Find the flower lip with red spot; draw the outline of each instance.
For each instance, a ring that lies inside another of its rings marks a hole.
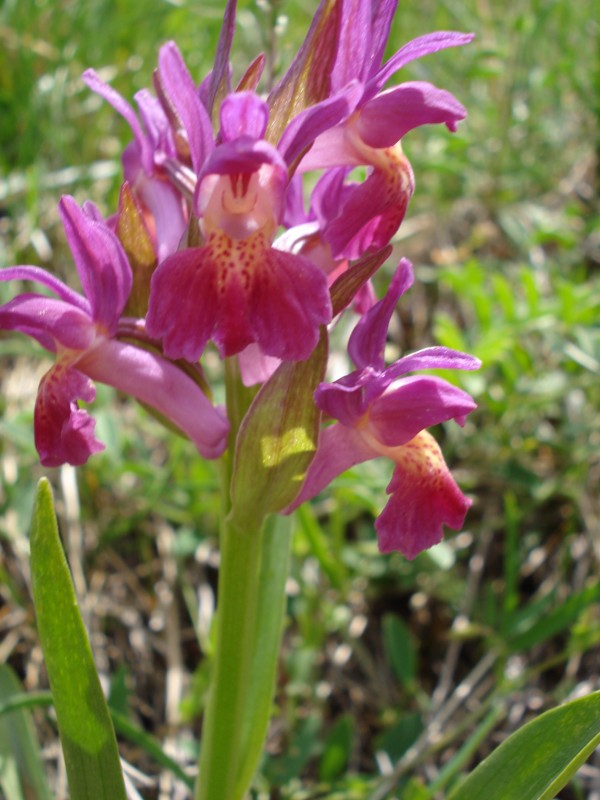
[[[285,161],[273,145],[255,137],[264,131],[266,105],[252,93],[239,93],[240,97],[230,96],[220,109],[224,141],[216,147],[200,173],[194,200],[205,244],[173,254],[159,265],[152,277],[147,327],[151,335],[162,340],[165,353],[173,358],[198,359],[211,338],[224,356],[236,355],[252,343],[258,344],[265,355],[286,360],[302,360],[308,357],[317,343],[319,326],[331,320],[331,305],[326,277],[318,267],[305,258],[275,249],[272,245],[283,211],[287,172]]]
[[[223,229],[210,232],[204,247],[187,249],[173,255],[160,264],[152,278],[147,327],[151,335],[162,340],[164,351],[170,357],[194,361],[199,358],[209,339],[213,339],[223,356],[235,355],[253,343],[258,344],[265,355],[287,360],[302,360],[307,358],[317,344],[319,326],[330,321],[332,312],[326,277],[320,269],[307,259],[274,249],[263,229],[248,234],[248,219],[231,214],[222,220]],[[250,223],[257,218],[250,216]]]
[[[375,523],[379,548],[384,554],[399,550],[409,559],[415,558],[418,554],[441,541],[443,537],[443,524],[457,531],[462,528],[466,514],[472,504],[471,500],[464,496],[451,475],[438,444],[428,431],[423,431],[397,451],[394,471],[386,492],[391,497]]]

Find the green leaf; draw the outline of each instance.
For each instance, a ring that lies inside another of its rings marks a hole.
[[[317,519],[313,506],[309,503],[305,503],[296,510],[296,517],[298,524],[298,533],[304,536],[306,542],[305,546],[310,554],[316,558],[320,567],[327,576],[334,589],[341,590],[344,585],[345,575],[345,566],[341,560],[335,557],[331,545],[330,538]]]
[[[42,760],[33,725],[29,713],[23,709],[13,709],[0,717],[0,793],[12,800],[51,800],[51,794],[44,774]],[[9,704],[14,698],[22,695],[23,689],[17,677],[8,665],[2,664],[0,668],[0,707]]]
[[[416,671],[416,654],[410,631],[402,620],[394,614],[386,614],[383,619],[383,642],[388,660],[398,680],[405,686],[409,684],[415,679]]]
[[[600,583],[595,583],[571,595],[556,608],[550,611],[545,610],[527,630],[518,631],[516,636],[510,641],[509,646],[512,653],[530,649],[542,642],[572,626],[584,611],[591,605],[597,603],[600,599]]]
[[[392,761],[398,761],[416,740],[423,730],[423,723],[421,714],[418,712],[402,715],[395,724],[378,736],[375,741],[375,746],[377,751],[383,751],[388,754]]]
[[[157,739],[127,718],[126,716],[115,709],[111,709],[110,713],[115,727],[124,738],[137,745],[153,758],[156,763],[172,772],[178,778],[189,788],[193,789],[194,781],[177,762],[166,753]]]
[[[270,516],[265,524],[258,587],[257,607],[254,621],[253,650],[248,668],[248,678],[245,707],[239,721],[242,731],[237,783],[243,796],[253,776],[260,761],[271,715],[277,674],[277,669],[285,618],[287,602],[285,587],[289,572],[292,531],[292,517]]]
[[[290,742],[283,754],[276,756],[267,756],[263,771],[269,783],[273,786],[283,786],[301,774],[315,752],[319,738],[321,719],[314,714],[297,723],[297,729],[290,732]]]
[[[111,674],[110,685],[107,700],[110,713],[114,711],[126,717],[129,711],[129,701],[130,691],[128,685],[129,671],[125,665],[121,665]]]
[[[95,667],[89,642],[79,611],[68,567],[58,532],[50,486],[46,478],[39,482],[33,516],[30,543],[33,596],[39,635],[48,674],[68,776],[71,800],[125,800],[126,796],[114,730]]]
[[[505,800],[512,797],[521,800],[552,800],[560,789],[564,786],[600,743],[600,691],[571,702],[543,714],[523,727],[507,739],[486,759],[480,764],[450,796],[449,800],[472,800],[480,797],[489,800]]]
[[[132,721],[124,714],[109,706],[110,715],[116,730],[124,738],[140,747],[160,765],[169,770],[189,787],[193,788],[193,780],[178,763],[164,751],[159,741]],[[50,691],[30,692],[24,692],[20,686],[19,691],[4,698],[0,692],[0,726],[2,722],[2,717],[21,710],[36,707],[50,707],[54,705],[52,695]],[[0,738],[0,754],[3,751]]]
[[[250,518],[257,527],[267,514],[280,511],[292,502],[298,493],[316,450],[320,413],[315,404],[313,394],[317,386],[323,379],[327,356],[327,334],[323,327],[319,343],[307,361],[299,362],[284,362],[262,387],[254,399],[240,427],[237,442],[232,480],[232,522],[245,531]]]
[[[354,723],[352,717],[346,713],[335,724],[327,739],[319,766],[319,779],[324,782],[330,783],[340,776],[349,761],[351,752],[354,734]]]
[[[403,800],[430,800],[431,796],[426,787],[422,784],[418,778],[411,778],[403,788],[401,796]]]

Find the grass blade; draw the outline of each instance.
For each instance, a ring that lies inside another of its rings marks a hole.
[[[0,794],[15,800],[51,800],[51,794],[44,774],[41,754],[29,713],[25,710],[15,708],[0,718]],[[23,688],[13,670],[3,663],[0,667],[0,705],[9,704],[14,697],[22,695]]]

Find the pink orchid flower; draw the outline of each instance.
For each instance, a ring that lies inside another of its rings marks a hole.
[[[300,170],[328,169],[313,191],[313,205],[325,240],[330,244],[334,258],[357,258],[370,248],[378,249],[388,242],[403,220],[408,203],[414,191],[414,178],[411,166],[403,152],[400,139],[409,131],[424,124],[444,123],[451,131],[456,131],[457,123],[466,117],[466,111],[460,102],[448,92],[423,81],[406,82],[387,90],[381,91],[392,75],[413,60],[445,48],[463,45],[472,40],[473,35],[442,31],[420,37],[408,43],[380,67],[390,22],[396,6],[395,0],[385,0],[378,4],[358,2],[357,16],[349,19],[350,33],[340,36],[335,64],[345,64],[346,68],[332,75],[331,92],[339,91],[343,81],[359,81],[362,90],[360,98],[347,118],[319,135],[300,165]],[[370,166],[370,174],[363,184],[346,184],[346,177],[353,168],[360,165]]]
[[[456,530],[460,529],[471,502],[461,492],[448,470],[439,446],[426,428],[453,419],[463,426],[467,414],[475,408],[475,403],[467,393],[440,378],[432,376],[406,376],[411,372],[422,369],[454,368],[471,370],[479,368],[480,362],[472,356],[442,347],[431,347],[402,358],[390,366],[384,366],[383,353],[388,325],[398,299],[413,283],[411,263],[403,259],[385,298],[374,305],[359,321],[349,340],[349,352],[358,369],[349,375],[331,384],[321,383],[315,394],[316,403],[327,416],[338,421],[322,430],[316,454],[299,495],[287,511],[292,510],[324,489],[332,479],[356,464],[378,457],[389,458],[394,464],[394,472],[387,489],[390,499],[375,524],[381,552],[399,550],[410,559],[442,539],[444,524]]]
[[[177,252],[163,261],[153,275],[147,324],[150,334],[162,340],[167,356],[195,361],[199,357],[209,339],[214,340],[223,356],[235,355],[254,342],[265,355],[288,360],[306,359],[317,342],[319,326],[331,320],[331,307],[326,277],[311,260],[271,247],[282,216],[288,175],[287,165],[277,149],[263,139],[270,114],[267,105],[253,92],[238,92],[227,96],[220,107],[220,141],[200,171],[194,198],[194,206],[204,244]]]
[[[128,298],[132,283],[131,269],[119,241],[92,204],[80,208],[72,197],[64,196],[59,206],[68,241],[74,257],[84,294],[80,295],[45,270],[32,266],[17,266],[0,270],[0,280],[33,281],[50,289],[56,297],[33,293],[20,294],[0,308],[0,330],[17,330],[34,338],[47,350],[56,354],[56,362],[40,381],[34,415],[34,436],[41,463],[46,466],[57,466],[64,463],[79,465],[105,447],[94,435],[95,422],[85,409],[78,407],[79,400],[89,403],[95,399],[94,380],[106,383],[131,395],[169,420],[192,440],[202,455],[214,459],[224,452],[229,426],[223,409],[214,407],[193,379],[171,362],[155,353],[118,339],[122,323],[120,316]],[[125,327],[129,332],[136,323],[132,320]]]
[[[126,148],[122,158],[125,176],[145,210],[154,234],[156,255],[159,261],[177,250],[187,225],[189,215],[184,192],[193,193],[195,183],[194,170],[213,148],[212,128],[209,117],[201,103],[190,75],[176,46],[164,46],[160,51],[156,82],[162,94],[163,102],[144,88],[135,95],[141,121],[130,104],[90,68],[84,72],[83,79],[91,89],[105,99],[128,123],[135,138]]]

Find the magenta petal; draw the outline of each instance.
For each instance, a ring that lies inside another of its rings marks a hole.
[[[382,382],[381,375],[377,371],[367,367],[360,371],[356,371],[332,383],[321,383],[317,388],[314,394],[316,404],[326,415],[341,422],[347,427],[354,427],[367,411],[373,395],[378,396],[383,393],[389,383]]]
[[[301,360],[309,356],[317,341],[319,325],[330,321],[331,309],[326,277],[321,270],[306,259],[262,246],[261,239],[232,241],[223,236],[222,242],[214,240],[210,246],[186,250],[175,254],[159,265],[152,278],[147,328],[151,336],[162,338],[165,354],[172,358],[185,358],[192,361],[199,357],[208,339],[212,337],[224,356],[235,355],[253,342],[257,343],[266,355],[289,360]]]
[[[353,300],[353,308],[356,313],[360,314],[364,314],[373,307],[377,300],[373,286],[372,281],[368,280],[358,291]]]
[[[52,290],[62,300],[87,314],[91,314],[89,302],[79,294],[74,291],[60,280],[50,273],[43,269],[35,266],[17,266],[0,269],[0,281],[8,281],[15,280],[36,282],[41,284]]]
[[[109,332],[113,332],[130,293],[132,282],[131,269],[123,249],[117,237],[104,223],[100,223],[86,215],[71,196],[63,196],[59,204],[59,209],[69,245],[75,261],[84,292],[90,303],[93,320],[103,325]]]
[[[30,336],[37,340],[41,345],[51,352],[56,352],[58,345],[71,350],[83,350],[93,342],[96,335],[96,329],[89,316],[78,308],[60,300],[36,294],[22,294],[0,307],[0,330],[15,330]]]
[[[407,133],[417,127],[427,124],[445,123],[452,131],[456,129],[457,123],[465,118],[467,113],[465,108],[453,95],[426,82],[403,83],[403,84],[373,98],[362,109],[357,121],[357,129],[362,140],[369,146],[375,148],[384,148],[391,147]]]
[[[266,382],[272,375],[281,363],[281,360],[271,356],[267,356],[256,343],[252,343],[238,354],[239,367],[243,385],[247,387]]]
[[[285,197],[285,207],[281,223],[285,229],[281,236],[290,239],[287,235],[290,230],[309,221],[304,206],[304,199],[302,177],[296,172],[290,181],[289,180]],[[284,245],[280,249],[291,251],[291,247]]]
[[[423,349],[400,359],[386,369],[385,374],[390,383],[397,378],[411,371],[426,369],[451,369],[476,370],[481,367],[481,360],[471,355],[440,346]]]
[[[88,69],[83,73],[82,78],[89,88],[109,103],[129,124],[140,152],[141,160],[145,171],[150,174],[153,168],[153,155],[150,143],[147,139],[133,108],[119,93],[99,78],[94,69]]]
[[[198,360],[214,329],[220,312],[216,270],[210,259],[210,251],[206,248],[190,248],[174,254],[163,261],[153,273],[146,326],[150,336],[162,339],[164,352],[170,358],[183,358],[191,362]]]
[[[109,222],[105,220],[99,208],[92,200],[87,200],[83,202],[81,207],[83,212],[85,216],[92,220],[101,224],[105,224],[110,227]]]
[[[368,73],[364,78],[370,77],[378,72],[380,68],[388,38],[391,30],[392,21],[399,0],[379,0],[379,2],[373,4],[372,12],[373,14],[372,23],[370,65]]]
[[[393,74],[412,61],[446,48],[464,45],[472,41],[475,35],[444,31],[439,31],[418,37],[406,44],[389,59],[368,84],[367,92],[369,97],[373,97],[384,85]]]
[[[462,494],[448,469],[438,445],[430,434],[424,432],[415,439],[403,446],[396,459],[397,464],[387,491],[391,496],[386,506],[375,523],[380,551],[384,553],[399,551],[411,560],[424,550],[440,542],[443,537],[443,524],[457,531],[462,528],[467,511],[472,502]]]
[[[220,108],[221,136],[225,142],[234,140],[242,136],[249,136],[254,139],[263,139],[269,118],[269,109],[266,103],[255,93],[248,91],[243,91],[230,94],[223,101]]]
[[[354,78],[364,79],[363,72],[368,63],[369,53],[371,42],[371,11],[372,3],[364,0],[344,0],[338,3],[339,28],[336,34],[334,34],[337,48],[334,64],[330,74],[331,88],[332,93],[338,92]]]
[[[335,219],[356,184],[345,185],[345,180],[350,170],[345,167],[328,169],[318,180],[312,192],[310,203],[311,211],[319,222],[319,228],[324,228],[330,221]]]
[[[203,178],[208,175],[231,175],[237,173],[250,173],[258,171],[263,164],[273,165],[280,174],[280,180],[287,179],[287,168],[282,158],[276,149],[264,140],[256,140],[248,136],[243,136],[237,139],[223,143],[216,148],[204,165],[198,179],[197,196],[199,193]]]
[[[205,104],[209,114],[213,114],[213,107],[217,98],[227,94],[231,91],[230,63],[230,53],[235,30],[236,14],[236,0],[227,0],[226,6],[223,18],[213,70],[203,83],[201,95],[205,100]]]
[[[320,435],[316,454],[311,464],[299,495],[284,513],[289,513],[306,501],[314,497],[327,487],[334,478],[356,465],[377,456],[376,452],[369,447],[357,431],[339,424],[334,424],[322,431]]]
[[[360,369],[367,366],[383,369],[384,365],[384,352],[390,320],[400,297],[410,288],[414,279],[411,262],[406,259],[402,259],[389,286],[385,296],[363,315],[353,330],[348,343],[348,352],[355,365]]]
[[[340,124],[330,129],[326,130],[317,137],[312,146],[299,164],[299,172],[305,172],[314,170],[348,166],[352,167],[360,165],[365,162],[364,152],[359,151],[347,134],[346,126]]]
[[[192,162],[195,171],[199,172],[214,143],[211,122],[207,112],[200,100],[198,92],[177,45],[173,42],[168,42],[159,50],[159,73],[161,81],[170,101],[174,106],[187,134]]]
[[[391,386],[377,399],[371,404],[368,417],[368,432],[386,447],[393,447],[404,444],[426,428],[455,418],[460,424],[464,424],[464,419],[476,406],[470,395],[440,378],[429,376],[415,376],[400,380],[398,385]]]
[[[345,200],[336,217],[327,224],[323,233],[325,240],[330,244],[334,259],[344,258],[357,259],[369,249],[379,249],[387,245],[403,220],[410,199],[414,190],[414,179],[411,167],[406,159],[402,158],[401,162],[394,162],[387,171],[376,169],[364,183],[350,188],[345,195]]]
[[[316,346],[319,336],[319,326],[330,322],[332,311],[326,275],[308,259],[271,248],[265,252],[262,268],[253,276],[249,306],[251,324],[258,343],[266,354],[285,360],[305,360]]]
[[[159,100],[146,89],[141,89],[134,95],[147,137],[152,147],[153,153],[153,161],[155,165],[163,161],[165,157],[176,158],[177,154],[171,123],[164,110]],[[156,170],[144,171],[149,175],[154,174]]]
[[[288,164],[292,164],[319,136],[329,131],[349,116],[355,109],[362,95],[362,85],[355,80],[342,91],[330,98],[306,109],[295,117],[286,128],[277,146]],[[339,129],[340,141],[344,139],[343,130]],[[339,152],[335,155],[339,159]]]
[[[94,436],[95,422],[85,410],[77,408],[77,400],[92,402],[95,398],[95,389],[91,381],[79,371],[59,362],[41,379],[34,414],[34,431],[35,443],[42,465],[49,467],[53,467],[68,463],[74,466],[84,464],[92,454],[105,448]]]
[[[182,197],[180,192],[166,180],[157,178],[149,178],[141,172],[135,182],[135,193],[150,212],[154,221],[156,242],[155,246],[158,263],[176,251],[181,241],[187,224]]]
[[[226,448],[229,425],[224,409],[214,407],[198,386],[187,374],[170,362],[154,353],[117,341],[107,341],[85,355],[78,365],[94,380],[111,385],[153,408],[173,423],[194,442],[200,453],[206,458],[218,458]]]

